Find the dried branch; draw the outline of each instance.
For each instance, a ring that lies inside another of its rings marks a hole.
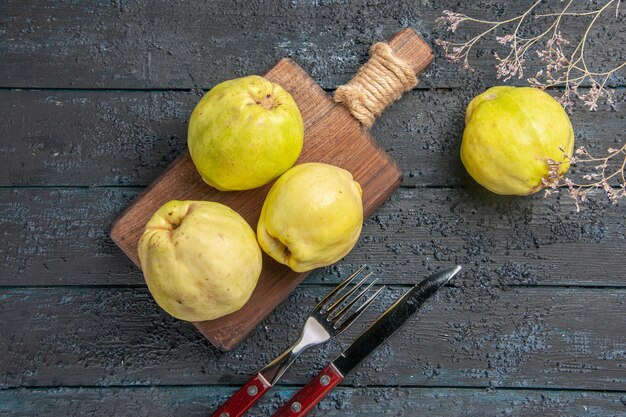
[[[589,182],[582,183],[575,181],[568,177],[562,178],[558,176],[560,162],[548,160],[549,170],[549,177],[543,180],[545,196],[549,196],[561,186],[566,186],[569,194],[575,200],[577,211],[580,211],[580,203],[587,202],[588,194],[593,190],[603,190],[613,204],[617,204],[620,199],[626,197],[626,143],[620,149],[608,148],[606,157],[594,157],[583,147],[577,148],[572,157],[565,155],[571,165],[588,164],[592,165],[591,173],[583,174],[582,179]]]
[[[513,32],[495,37],[497,42],[509,48],[508,54],[502,58],[495,52],[497,77],[507,81],[513,77],[523,78],[527,54],[534,50],[545,67],[526,80],[533,86],[544,89],[550,87],[565,87],[559,100],[564,107],[571,112],[574,97],[581,99],[590,110],[596,110],[600,98],[604,98],[609,105],[613,106],[613,92],[605,86],[608,80],[615,73],[626,67],[626,61],[607,71],[594,71],[590,69],[586,54],[589,35],[600,16],[614,5],[616,18],[619,16],[620,0],[609,0],[597,10],[586,12],[571,12],[570,8],[574,0],[566,1],[560,12],[547,14],[533,14],[542,0],[534,2],[522,15],[501,21],[492,21],[473,18],[463,14],[446,10],[438,21],[447,25],[448,31],[454,33],[462,22],[470,22],[485,26],[486,29],[466,42],[452,42],[438,39],[434,42],[443,48],[448,59],[454,62],[461,62],[464,68],[472,70],[469,60],[469,54],[473,47],[484,37],[500,28],[513,25]],[[586,17],[591,19],[589,23],[572,52],[566,52],[563,47],[570,43],[562,36],[561,25],[564,16]],[[532,19],[547,19],[548,27],[538,35],[526,38],[519,33],[523,23],[528,23]],[[579,87],[583,85],[590,85],[589,91],[580,94]],[[543,50],[538,45],[544,45]]]

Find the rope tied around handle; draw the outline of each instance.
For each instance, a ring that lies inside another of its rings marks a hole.
[[[355,118],[368,128],[372,126],[376,118],[392,103],[400,98],[402,94],[417,85],[417,77],[412,67],[403,60],[395,55],[388,43],[380,42],[373,45],[370,50],[370,60],[359,69],[357,73],[348,83],[337,88],[334,95],[335,102],[344,104]]]

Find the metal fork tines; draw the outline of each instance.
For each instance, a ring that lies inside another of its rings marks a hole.
[[[323,343],[344,331],[351,326],[385,288],[384,286],[371,294],[365,301],[361,301],[379,279],[374,278],[365,286],[372,273],[368,273],[349,289],[344,291],[351,283],[365,271],[366,266],[362,266],[325,296],[315,307],[307,319],[299,339],[296,343],[277,358],[261,370],[260,374],[272,385],[277,381],[300,354],[309,347]]]

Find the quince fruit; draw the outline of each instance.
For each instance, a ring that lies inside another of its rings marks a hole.
[[[167,203],[157,210],[147,224],[138,246],[139,256],[147,285],[156,302],[167,312],[177,318],[189,321],[212,320],[238,310],[247,302],[255,287],[261,272],[262,255],[253,230],[239,214],[222,204],[203,201],[174,201]]]
[[[320,163],[305,163],[292,168],[280,177],[270,189],[263,206],[257,228],[257,237],[262,248],[268,255],[297,272],[303,272],[334,263],[346,255],[355,245],[361,232],[363,220],[362,189],[348,171],[331,165]]]
[[[303,145],[304,129],[301,114],[292,96],[280,86],[258,76],[249,76],[223,82],[214,87],[202,98],[193,111],[189,122],[188,135],[189,152],[196,167],[205,182],[219,190],[246,190],[262,186],[281,175],[295,163],[301,152]]]
[[[570,120],[561,105],[547,93],[536,88],[499,86],[490,88],[472,100],[467,109],[465,119],[466,124],[461,147],[461,159],[469,174],[480,184],[495,193],[510,195],[528,195],[554,183],[568,171],[574,145],[574,133]]]

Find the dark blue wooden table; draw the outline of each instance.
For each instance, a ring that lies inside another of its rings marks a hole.
[[[395,338],[355,371],[311,414],[315,416],[626,416],[626,212],[624,204],[612,206],[600,192],[578,212],[567,194],[513,198],[496,196],[474,185],[458,159],[464,110],[471,97],[497,83],[492,56],[493,41],[477,46],[473,73],[444,60],[440,51],[421,83],[377,120],[372,133],[405,171],[403,186],[365,225],[358,247],[340,264],[317,271],[239,347],[225,354],[215,349],[190,324],[170,318],[152,301],[140,273],[107,236],[110,223],[185,147],[187,118],[202,93],[224,79],[266,72],[280,57],[292,57],[330,92],[348,79],[366,58],[368,47],[404,27],[413,27],[431,43],[445,31],[434,23],[446,8],[480,16],[513,16],[525,10],[531,2],[335,1],[331,0],[170,2],[142,1],[1,2],[0,7],[0,258],[0,416],[205,416],[259,368],[296,338],[303,319],[319,298],[358,265],[366,263],[392,288],[368,319],[421,277],[442,266],[462,264],[466,271]],[[615,109],[602,106],[593,113],[577,103],[571,116],[578,144],[599,151],[624,143],[626,90],[623,75],[614,78]],[[308,351],[250,415],[267,416],[363,329],[367,318],[333,343]],[[600,33],[610,33],[610,43],[595,35],[589,41],[603,61],[626,61],[626,29],[623,5],[619,16],[607,21]],[[574,19],[563,24],[575,33],[583,27]]]

